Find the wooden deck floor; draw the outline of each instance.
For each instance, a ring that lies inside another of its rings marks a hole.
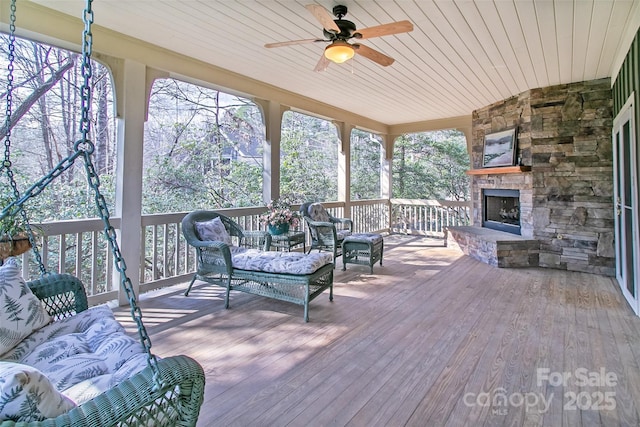
[[[442,247],[442,242],[416,237],[386,237],[383,266],[376,265],[372,276],[366,266],[349,265],[346,272],[336,269],[334,302],[328,301],[328,292],[311,303],[309,323],[304,324],[301,306],[233,292],[229,311],[223,308],[223,289],[199,282],[187,298],[181,294],[186,285],[167,289],[143,297],[141,305],[156,355],[186,354],[201,362],[208,378],[198,426],[480,426],[484,425],[533,426],[640,426],[640,318],[633,315],[612,278],[546,269],[497,269]],[[131,327],[127,308],[116,310],[119,321]]]

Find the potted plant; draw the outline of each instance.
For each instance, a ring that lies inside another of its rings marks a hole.
[[[291,204],[286,196],[272,201],[267,205],[267,211],[260,215],[260,221],[262,224],[267,226],[269,233],[276,235],[287,233],[291,226],[295,227],[298,225],[300,216],[298,212],[291,210]]]
[[[31,244],[21,216],[6,216],[0,220],[0,259],[3,260],[9,257],[19,255],[25,252],[31,248]],[[5,207],[11,203],[12,199],[8,196],[0,197],[0,206]]]

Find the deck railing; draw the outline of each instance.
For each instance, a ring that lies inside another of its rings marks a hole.
[[[51,272],[64,272],[79,277],[87,288],[91,303],[95,304],[117,299],[118,290],[112,279],[113,269],[113,258],[102,232],[104,223],[98,219],[59,221],[34,225],[42,230],[39,247],[43,262]],[[469,224],[470,202],[435,201],[431,200],[377,199],[353,201],[350,206],[350,216],[354,222],[354,233],[370,232],[414,234],[443,238],[445,226]],[[181,230],[181,221],[186,212],[146,215],[142,216],[141,263],[139,274],[140,292],[171,285],[188,280],[195,268],[195,250],[187,245]],[[245,230],[260,230],[259,214],[265,211],[263,207],[220,209],[222,213],[232,218]],[[23,276],[28,277],[38,277],[39,271],[34,254],[30,251],[23,255]],[[341,202],[327,202],[323,204],[331,214],[337,217],[345,217],[345,204]],[[112,226],[118,230],[120,222],[119,218],[111,218]]]
[[[390,233],[411,234],[416,234],[443,238],[444,234],[445,228],[449,226],[457,226],[470,224],[471,212],[471,204],[467,201],[447,201],[425,200],[393,199],[391,201],[392,210],[391,217]]]

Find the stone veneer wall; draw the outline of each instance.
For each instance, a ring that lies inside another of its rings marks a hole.
[[[613,199],[613,165],[611,136],[612,118],[612,96],[609,78],[530,90],[473,112],[472,164],[474,168],[481,168],[484,134],[518,126],[518,157],[523,165],[531,166],[531,173],[475,175],[472,181],[472,193],[474,204],[474,225],[481,226],[481,188],[511,188],[520,190],[522,236],[539,240],[539,266],[611,275],[615,274]]]

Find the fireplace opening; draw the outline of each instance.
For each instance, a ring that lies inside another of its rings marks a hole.
[[[519,235],[521,234],[520,217],[519,190],[505,189],[485,189],[482,191],[483,197],[483,219],[482,223],[484,227],[507,232]]]

